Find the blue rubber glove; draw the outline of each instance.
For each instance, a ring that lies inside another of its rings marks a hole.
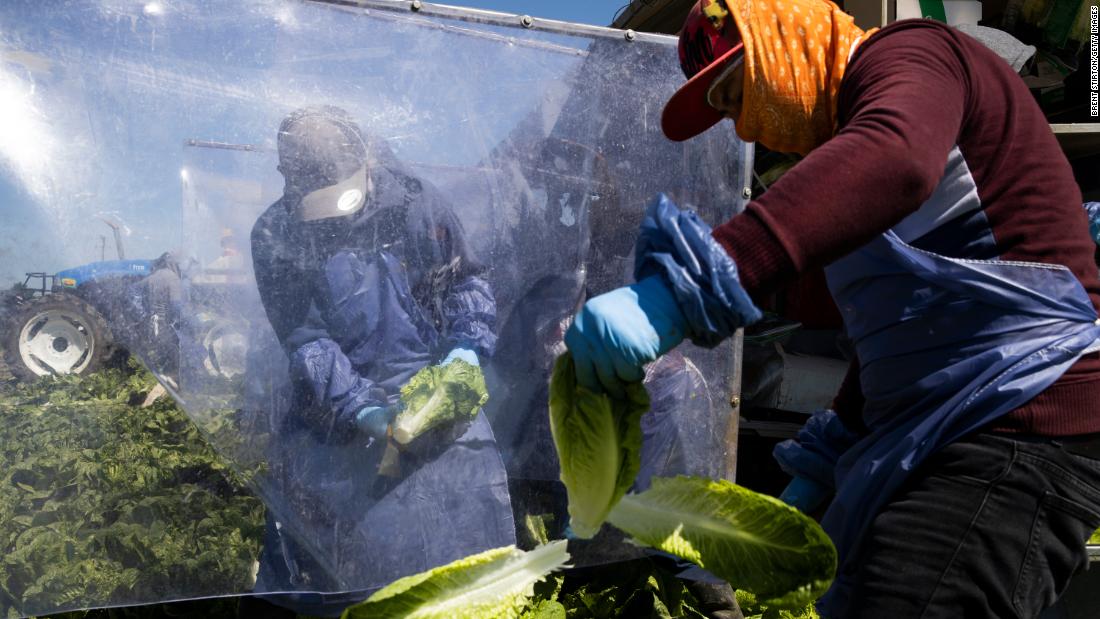
[[[739,328],[753,323],[761,318],[762,314],[741,284],[736,263],[721,245],[713,238],[711,229],[692,211],[678,209],[665,195],[661,194],[647,207],[635,249],[634,279],[640,282],[652,276],[661,276],[673,292],[678,306],[685,318],[687,327],[685,336],[698,346],[712,348],[733,334]]]
[[[388,427],[394,420],[400,410],[400,406],[395,405],[381,407],[377,406],[369,406],[362,409],[356,414],[356,423],[361,431],[376,439],[381,440],[386,438]]]
[[[837,462],[850,447],[860,440],[860,436],[847,429],[837,414],[831,409],[822,409],[815,412],[799,431],[795,439],[783,441],[774,447],[773,454],[779,466],[793,478],[779,498],[804,512],[810,512],[826,501],[833,492],[835,483],[834,472]]]
[[[815,412],[806,422],[794,439],[782,441],[773,448],[773,455],[782,470],[793,477],[806,479],[830,489],[835,485],[834,472],[837,462],[850,447],[860,440],[860,436],[848,430],[835,412],[829,409],[823,409]]]
[[[440,362],[440,366],[446,366],[458,358],[476,367],[480,367],[477,353],[473,350],[461,347],[456,347],[448,353],[448,355]]]
[[[803,512],[808,513],[816,509],[824,503],[832,493],[832,489],[817,482],[800,477],[794,477],[778,498],[791,506],[796,508]]]
[[[1100,202],[1088,202],[1083,205],[1088,216],[1090,234],[1096,244],[1100,245]]]
[[[563,536],[568,540],[575,540],[580,539],[576,535],[571,527],[571,524],[567,523],[563,531]]]
[[[644,278],[635,284],[617,289],[589,300],[576,316],[564,339],[574,359],[579,384],[593,392],[605,391],[613,397],[624,397],[624,383],[641,381],[644,377],[643,366],[669,351],[684,339],[687,325],[671,289],[660,276]]]

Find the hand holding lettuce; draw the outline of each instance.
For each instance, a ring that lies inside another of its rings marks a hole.
[[[577,314],[565,337],[565,342],[573,355],[578,382],[589,391],[605,391],[614,398],[630,400],[624,393],[627,384],[642,380],[644,366],[671,350],[686,338],[699,346],[713,347],[731,335],[739,328],[759,320],[762,315],[740,283],[736,263],[711,236],[711,230],[694,212],[680,210],[662,193],[648,205],[635,249],[634,285],[619,288],[589,300]]]
[[[776,499],[750,491],[727,481],[685,477],[655,478],[650,489],[638,495],[625,495],[639,469],[642,438],[640,420],[649,403],[641,382],[626,385],[630,400],[616,400],[577,385],[569,352],[557,361],[550,386],[551,429],[561,464],[561,478],[567,489],[571,526],[578,537],[593,537],[605,519],[634,538],[638,542],[690,560],[738,588],[750,590],[775,609],[804,607],[826,591],[836,571],[836,551],[828,537],[816,522]]]
[[[631,399],[625,392],[627,385],[639,382],[644,375],[643,366],[668,352],[683,340],[686,324],[672,291],[662,278],[654,276],[629,286],[616,289],[588,301],[578,313],[564,338],[573,358],[577,380],[590,393],[606,392],[617,399]]]
[[[356,424],[360,431],[378,440],[385,440],[390,426],[400,409],[396,406],[368,406],[358,412],[355,419]]]
[[[712,238],[710,229],[691,211],[681,211],[662,194],[648,207],[636,250],[635,285],[588,301],[565,338],[570,351],[556,363],[550,387],[551,428],[568,497],[572,529],[579,538],[595,536],[605,518],[642,543],[695,562],[736,587],[752,590],[775,608],[795,608],[813,601],[829,587],[836,570],[836,550],[816,522],[781,502],[726,482],[695,478],[655,479],[647,492],[624,497],[639,469],[642,435],[639,421],[649,406],[642,366],[664,354],[686,336],[698,345],[711,347],[762,316],[740,283],[736,264]]]
[[[403,386],[400,393],[400,402],[392,408],[383,409],[392,421],[380,435],[372,433],[376,438],[388,440],[378,471],[381,476],[396,478],[403,476],[401,451],[417,453],[429,450],[448,435],[452,437],[458,436],[458,430],[464,428],[475,419],[479,410],[488,400],[488,393],[483,373],[471,351],[466,351],[475,363],[468,362],[463,354],[451,354],[442,364],[424,367]],[[376,432],[382,414],[376,411],[366,411],[362,416],[361,427],[369,433]]]
[[[414,375],[401,390],[401,401],[402,409],[392,424],[392,435],[398,444],[404,446],[431,430],[448,424],[472,422],[478,411],[488,400],[488,393],[483,374],[480,368],[457,357],[445,365],[427,366]]]

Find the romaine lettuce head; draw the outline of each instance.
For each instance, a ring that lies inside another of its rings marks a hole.
[[[551,431],[560,462],[561,478],[567,491],[570,526],[577,537],[590,538],[598,532],[608,513],[631,486],[640,468],[640,455],[643,437],[640,420],[650,405],[647,392],[640,382],[626,386],[626,400],[619,400],[589,391],[576,383],[575,366],[571,355],[565,352],[556,362],[551,380],[549,401]]]
[[[385,618],[390,619],[512,619],[520,616],[534,592],[534,585],[552,572],[564,566],[569,559],[566,540],[558,540],[526,552],[511,546],[493,549],[461,559],[444,566],[397,580],[374,594],[364,602],[346,609],[341,619]]]
[[[754,492],[728,481],[681,476],[674,478],[654,478],[650,490],[624,497],[609,514],[608,520],[640,543],[690,560],[730,583],[733,587],[751,592],[765,605],[773,609],[802,609],[822,595],[831,584],[837,568],[837,553],[826,533],[815,521],[775,498]]]
[[[401,401],[403,408],[394,421],[392,427],[394,440],[404,446],[429,430],[448,423],[472,421],[488,399],[488,393],[484,377],[480,368],[459,359],[442,366],[427,366],[414,375],[401,389]]]

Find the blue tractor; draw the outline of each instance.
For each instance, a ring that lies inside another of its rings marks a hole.
[[[3,339],[4,359],[12,375],[19,379],[29,380],[48,375],[81,374],[94,372],[122,351],[112,333],[112,325],[118,330],[119,318],[126,314],[133,284],[149,277],[155,271],[155,260],[120,260],[96,262],[50,274],[42,272],[27,273],[23,285],[6,298],[5,326]]]
[[[226,315],[227,299],[256,293],[239,258],[227,262],[225,255],[239,255],[241,240],[227,228],[221,238],[223,257],[199,268],[196,262],[166,253],[155,259],[126,259],[120,222],[107,216],[98,218],[112,229],[118,259],[103,260],[53,273],[29,272],[22,284],[0,295],[0,380],[4,377],[4,367],[19,380],[33,380],[42,376],[91,373],[133,351],[163,380],[170,384],[177,382],[182,355],[208,377],[231,378],[242,373],[250,325],[242,316]],[[183,316],[183,279],[188,280],[189,315]],[[241,146],[242,150],[253,150],[257,147]]]
[[[126,260],[118,230],[114,225],[119,259],[95,262],[52,274],[43,272],[27,273],[24,282],[0,300],[0,343],[9,372],[20,380],[33,380],[42,376],[92,373],[112,361],[122,361],[129,352],[137,353],[145,364],[168,384],[177,382],[183,353],[207,377],[231,378],[242,373],[249,325],[241,316],[225,316],[226,298],[238,298],[252,289],[239,264],[197,268],[194,262],[166,253],[153,260]],[[183,316],[183,279],[188,279],[189,315]]]

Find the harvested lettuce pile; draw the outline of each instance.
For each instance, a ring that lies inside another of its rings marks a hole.
[[[536,586],[536,595],[521,619],[629,619],[649,618],[672,619],[707,619],[705,607],[690,590],[688,582],[661,568],[652,559],[644,558],[587,569],[582,573],[555,574]]]
[[[453,422],[468,422],[475,418],[478,410],[488,401],[488,392],[481,368],[458,359],[444,366],[427,366],[413,376],[400,392],[403,409],[392,424],[393,437],[399,444],[406,445],[429,430]]]
[[[642,617],[673,619],[707,619],[707,606],[694,595],[690,582],[678,577],[650,557],[574,572],[553,572],[563,567],[565,542],[559,540],[525,553],[509,547],[490,550],[436,569],[397,581],[365,602],[346,611],[344,618],[386,617],[393,619],[476,616],[480,619],[636,619]],[[794,609],[772,608],[758,602],[756,596],[744,591],[736,591],[736,599],[746,619],[819,619],[812,605]]]
[[[396,581],[361,604],[347,609],[344,619],[379,617],[402,619],[446,617],[488,619],[634,619],[645,617],[676,619],[706,619],[705,613],[686,582],[646,558],[586,570],[582,573],[556,573],[569,558],[564,540],[546,544],[526,553],[509,547],[490,550],[423,573]],[[799,615],[795,619],[812,619]]]
[[[640,423],[642,415],[649,409],[649,397],[641,383],[628,385],[626,401],[614,400],[604,394],[596,394],[576,384],[574,363],[570,354],[566,353],[557,360],[553,372],[550,391],[550,425],[561,468],[561,478],[566,487],[571,529],[578,538],[590,538],[597,533],[611,509],[629,489],[639,471],[643,435]]]
[[[488,550],[431,570],[397,580],[374,594],[363,603],[348,608],[342,615],[342,619],[363,619],[377,617],[417,619],[478,619],[519,617],[527,606],[536,584],[552,572],[564,566],[570,557],[562,539],[525,552],[510,546]]]

